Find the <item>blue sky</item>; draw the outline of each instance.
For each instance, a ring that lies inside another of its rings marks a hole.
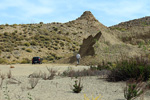
[[[64,23],[75,19],[81,16],[81,14],[85,11],[91,11],[96,18],[100,22],[106,26],[110,26],[126,21],[143,17],[148,16],[150,16],[150,1],[148,0],[0,0],[0,24],[23,24],[45,22],[43,23],[59,22]]]

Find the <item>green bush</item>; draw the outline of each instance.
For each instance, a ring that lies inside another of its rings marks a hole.
[[[116,63],[116,68],[115,68],[111,70],[111,74],[108,75],[108,79],[111,81],[125,81],[132,78],[137,79],[141,76],[142,76],[144,81],[148,80],[150,73],[150,67],[149,63],[150,61],[147,59],[143,57],[137,57],[135,58],[133,60],[133,58],[129,60],[124,60],[120,62]]]
[[[22,49],[23,50],[25,50],[24,46]]]
[[[4,35],[7,36],[10,34],[8,32],[4,32]]]
[[[30,48],[26,49],[26,51],[31,53],[32,51],[32,49],[28,49]]]
[[[6,64],[8,61],[6,59],[0,58],[0,64]]]
[[[56,59],[52,56],[48,56],[46,57],[42,58],[49,61]]]
[[[76,35],[78,34],[74,32],[74,33],[71,34]]]
[[[30,46],[30,44],[31,43],[27,42],[23,44],[26,46]]]
[[[27,59],[29,58],[24,58],[21,62],[21,64],[24,64],[31,63],[31,60]]]
[[[140,77],[138,80],[130,79],[132,80],[127,81],[126,86],[124,89],[124,97],[128,100],[134,100],[134,99],[142,94],[148,90],[147,88],[148,88],[147,84],[146,84],[143,82],[142,81]]]
[[[54,31],[58,31],[58,28],[54,27],[53,26]]]
[[[0,25],[0,29],[4,29],[6,27],[4,25]]]
[[[76,71],[71,69],[72,68],[69,68],[62,73],[62,76],[73,77],[77,77],[90,76],[98,76],[104,74],[102,75],[110,73],[110,71],[102,70],[104,71],[98,70],[97,71],[96,67],[94,68],[93,66],[92,68],[81,70]]]
[[[32,45],[36,45],[37,44],[36,41],[33,40],[29,43]]]
[[[80,93],[82,90],[83,86],[81,84],[81,80],[75,80],[75,84],[73,85],[73,89],[72,89],[74,93]]]
[[[6,23],[5,26],[9,26],[10,25]]]
[[[42,22],[38,23],[41,24],[45,24]]]
[[[17,33],[19,31],[15,30],[14,33]]]

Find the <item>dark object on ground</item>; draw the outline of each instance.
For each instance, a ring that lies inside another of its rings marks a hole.
[[[32,60],[32,64],[36,64],[37,63],[42,64],[42,59],[39,57],[33,57]]]

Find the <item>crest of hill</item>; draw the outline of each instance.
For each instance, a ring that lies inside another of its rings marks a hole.
[[[149,26],[150,24],[150,16],[146,16],[146,17],[141,18],[128,21],[119,23],[119,24],[112,26],[109,28],[114,28],[115,27],[127,29],[134,27],[139,27],[143,26],[141,27],[145,26]]]
[[[115,37],[111,31],[108,30],[110,29],[98,21],[90,11],[85,11],[80,17],[75,20],[71,21],[67,23],[64,23],[71,26],[72,27],[76,28],[76,30],[81,29],[85,31],[84,33],[76,34],[78,35],[82,35],[83,39],[86,38],[91,35],[94,36],[99,32],[101,31],[102,33],[102,37],[101,35],[100,41],[103,42],[107,41],[111,43],[112,44],[118,44],[119,42],[119,40]]]
[[[107,27],[98,21],[90,11],[86,11],[84,12],[83,13],[83,14],[75,20],[69,22],[66,24],[72,24],[74,26],[78,27],[82,27],[82,29],[87,30],[88,30],[88,32],[92,33],[96,33],[94,35],[97,33],[99,33],[97,32],[101,30],[102,31],[106,29],[107,29]]]
[[[150,16],[148,16],[141,18],[132,20],[125,22],[120,23],[120,24],[109,27],[113,32],[113,30],[117,31],[114,33],[116,34],[118,38],[120,38],[123,42],[132,44],[133,45],[137,45],[142,42],[142,43],[147,44],[149,43],[150,36],[149,31],[150,33]]]
[[[81,46],[80,44],[79,54],[80,53],[82,57],[82,59],[81,63],[87,64],[85,63],[92,63],[89,61],[93,61],[90,59],[94,59],[95,62],[101,62],[101,60],[107,59],[108,61],[112,61],[121,57],[121,54],[126,54],[126,55],[131,57],[136,55],[139,54],[140,50],[137,50],[137,48],[132,47],[131,45],[127,45],[125,44],[117,38],[114,34],[115,31],[112,31],[107,27],[102,24],[95,18],[91,12],[87,11],[86,11],[78,18],[77,19],[67,23],[81,27],[87,32],[85,32],[87,36],[83,38],[83,42]],[[70,59],[69,57],[70,61],[68,62],[72,63],[76,60],[74,56],[73,55]],[[134,50],[136,49],[136,51]],[[100,58],[102,59],[99,59]]]
[[[90,11],[85,11],[80,17],[75,20],[80,20],[84,19],[90,21],[97,21],[98,23],[98,21]]]

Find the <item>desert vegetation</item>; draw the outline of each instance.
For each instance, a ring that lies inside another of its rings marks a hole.
[[[91,100],[103,99],[102,96],[108,93],[109,89],[107,87],[111,88],[120,82],[127,83],[123,90],[118,89],[112,91],[113,95],[118,95],[118,93],[123,93],[123,97],[127,100],[132,100],[137,98],[145,93],[149,91],[150,85],[150,40],[149,42],[150,35],[149,18],[145,17],[145,18],[135,20],[119,24],[111,27],[107,27],[103,25],[95,19],[95,17],[88,11],[83,13],[83,15],[75,20],[64,23],[46,23],[41,22],[37,24],[15,24],[11,25],[7,24],[3,25],[0,25],[0,64],[31,64],[31,60],[33,56],[41,56],[43,59],[43,63],[68,63],[75,64],[75,60],[70,58],[74,57],[77,52],[81,53],[82,57],[81,64],[90,65],[90,68],[86,68],[81,70],[74,70],[78,69],[78,65],[73,69],[70,67],[60,73],[53,69],[46,67],[46,71],[42,71],[30,73],[28,76],[13,76],[12,70],[13,72],[16,67],[9,67],[14,69],[9,69],[7,73],[0,73],[0,92],[5,100],[11,100],[11,97],[15,96],[17,98],[14,100],[36,100],[33,95],[37,96],[37,92],[42,94],[44,100],[46,95],[50,96],[46,98],[50,98],[54,99],[54,94],[60,93],[67,97],[69,91],[70,95],[77,96],[77,95],[81,97],[81,94],[88,93],[88,96],[84,95],[84,100],[89,100],[89,93],[95,93]],[[104,82],[107,82],[107,86],[103,88],[102,86]],[[16,91],[18,91],[23,94],[15,94]],[[128,57],[125,58],[120,54],[124,54]],[[139,56],[139,55],[147,54],[147,56]],[[73,84],[70,90],[69,84]],[[97,87],[97,91],[91,90]],[[20,88],[18,90],[14,90],[18,87]],[[33,65],[34,67],[38,69],[38,67]],[[13,85],[16,88],[12,89]],[[95,78],[93,82],[92,78]],[[68,83],[65,83],[66,79]],[[26,85],[22,84],[26,82]],[[109,98],[110,100],[115,98]],[[53,91],[56,89],[58,91]],[[43,93],[44,91],[44,97],[42,93]]]
[[[82,94],[86,87],[86,83],[84,83],[85,78],[90,77],[96,76],[97,78],[95,79],[99,80],[103,79],[109,83],[110,81],[113,82],[124,81],[126,84],[123,90],[122,90],[124,98],[127,100],[132,100],[144,95],[145,92],[149,91],[150,86],[149,60],[147,57],[142,56],[140,57],[136,57],[129,60],[123,59],[121,60],[123,61],[109,62],[102,62],[101,64],[97,65],[90,65],[90,67],[86,69],[80,70],[75,70],[69,66],[67,70],[66,70],[61,73],[59,73],[55,70],[52,69],[48,67],[46,67],[46,71],[44,71],[34,72],[27,77],[28,82],[26,83],[29,85],[24,88],[31,91],[38,88],[35,88],[42,83],[41,82],[41,81],[45,83],[46,82],[52,82],[51,86],[53,84],[58,88],[60,83],[53,83],[53,80],[59,80],[59,78],[68,78],[72,79],[70,81],[71,85],[68,84],[68,88],[69,86],[71,89],[67,91],[72,91],[73,93]],[[9,84],[23,84],[21,81],[14,78],[11,72],[11,70],[9,70],[7,74],[1,74],[1,82],[0,86],[3,88],[1,89],[7,92],[4,92],[4,94],[6,96],[6,100],[11,98],[11,96],[9,92]],[[94,100],[100,99],[101,100],[103,99],[103,95],[100,95],[92,98]],[[88,100],[89,98],[88,96],[84,95],[84,100]],[[4,85],[4,83],[7,79],[7,86]],[[30,95],[31,99],[35,98],[33,96],[33,95]],[[29,95],[26,97],[23,98],[27,98]],[[22,86],[23,92],[24,90]],[[102,92],[101,92],[102,94],[104,93]],[[2,87],[5,86],[4,88]],[[72,80],[72,84],[71,82]],[[73,83],[74,81],[74,85]]]
[[[131,78],[135,78],[136,80],[141,76],[143,77],[143,81],[147,81],[149,79],[150,73],[150,66],[149,62],[150,62],[149,58],[147,58],[140,56],[142,57],[138,57],[127,60],[124,60],[120,62],[117,62],[115,68],[111,70],[111,72],[109,76],[107,77],[111,80],[109,81],[125,81]]]

